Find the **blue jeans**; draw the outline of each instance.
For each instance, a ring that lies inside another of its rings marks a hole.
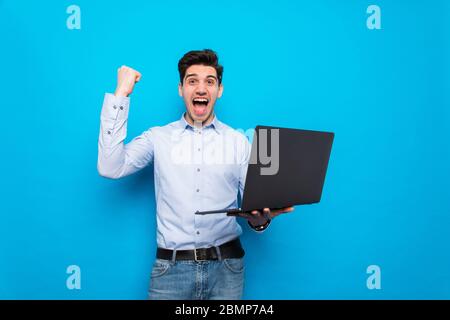
[[[170,260],[156,259],[152,269],[149,292],[149,299],[156,300],[237,300],[242,298],[244,279],[244,258],[233,258],[231,259],[200,261],[186,260],[180,260],[174,261]]]

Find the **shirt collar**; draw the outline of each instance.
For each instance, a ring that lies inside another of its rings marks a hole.
[[[179,121],[179,127],[182,129],[180,133],[181,135],[187,129],[194,129],[194,127],[187,122],[185,118],[185,113],[183,113]],[[214,117],[210,124],[207,124],[209,125],[203,127],[203,129],[209,128],[213,128],[216,133],[219,134],[220,134],[220,121],[218,120],[216,115],[214,113]]]

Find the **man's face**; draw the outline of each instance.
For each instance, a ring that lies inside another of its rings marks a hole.
[[[198,65],[192,65],[187,70],[183,80],[183,84],[179,84],[179,95],[183,97],[187,111],[187,121],[192,124],[199,122],[204,125],[212,121],[214,106],[217,98],[220,98],[222,94],[223,88],[222,84],[219,85],[219,83],[216,70],[210,66]]]

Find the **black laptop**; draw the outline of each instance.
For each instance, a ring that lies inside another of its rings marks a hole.
[[[240,208],[205,211],[197,211],[196,214],[203,214],[226,213],[231,216],[241,212],[248,212],[254,210],[261,210],[266,207],[272,209],[283,208],[296,205],[311,204],[320,202],[334,136],[333,132],[327,132],[264,126],[256,126],[252,145],[250,161],[248,167],[244,192]]]

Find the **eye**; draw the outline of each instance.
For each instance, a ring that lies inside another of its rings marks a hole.
[[[193,85],[197,83],[197,80],[195,79],[188,79],[188,84]]]
[[[216,82],[212,79],[208,79],[207,82],[208,85],[214,85],[215,83]]]

